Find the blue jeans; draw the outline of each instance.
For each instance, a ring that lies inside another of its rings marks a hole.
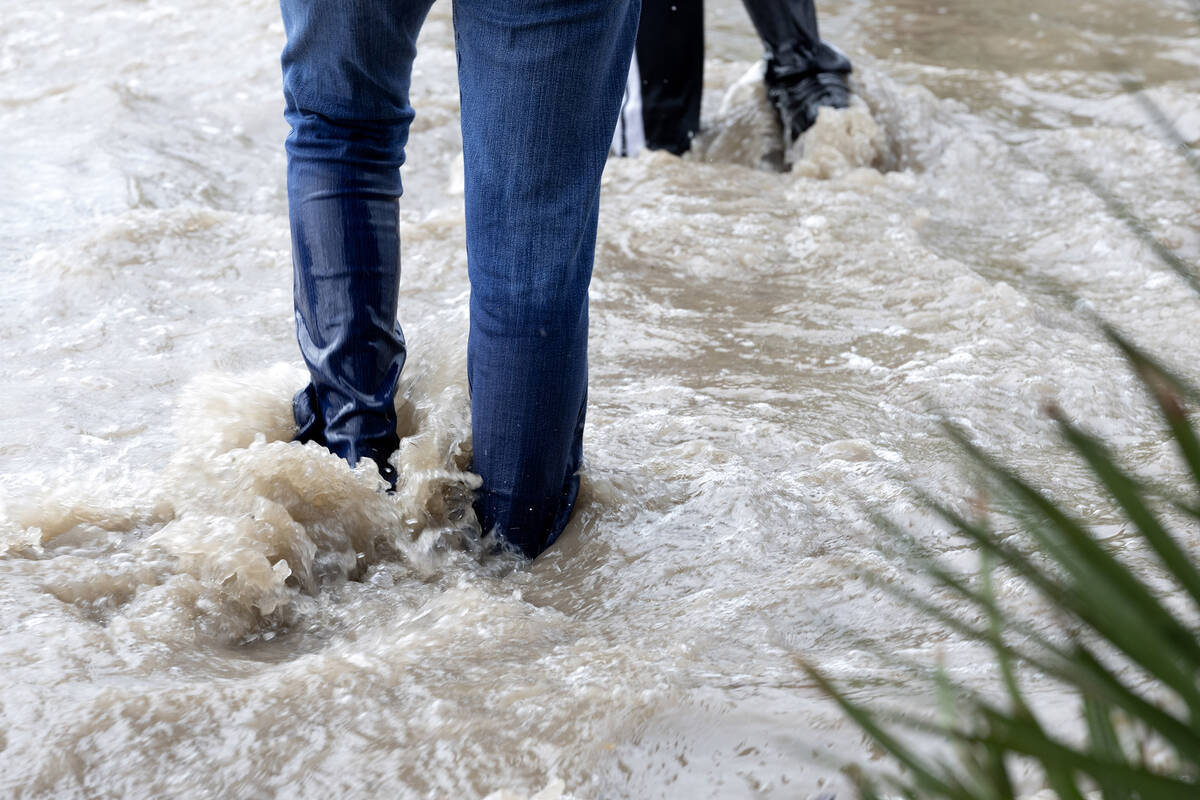
[[[458,65],[465,166],[466,233],[471,287],[468,379],[472,400],[474,470],[483,478],[475,509],[481,524],[533,558],[558,537],[571,514],[578,491],[587,383],[588,290],[594,257],[600,179],[619,109],[636,33],[639,0],[454,0],[453,16]],[[293,401],[299,441],[317,441],[352,463],[371,457],[389,480],[396,480],[386,459],[398,446],[393,396],[407,351],[396,317],[399,276],[398,199],[402,190],[399,172],[412,118],[409,93],[416,38],[433,0],[280,0],[288,40],[282,58],[288,139],[288,183],[298,341],[312,381]]]

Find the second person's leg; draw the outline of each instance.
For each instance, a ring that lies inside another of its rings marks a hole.
[[[593,263],[601,175],[616,122],[637,28],[638,0],[454,0],[454,18],[459,67],[465,169],[467,240],[471,293],[468,377],[472,394],[474,469],[484,481],[475,507],[485,531],[494,530],[531,558],[553,542],[567,522],[577,496],[587,384],[588,287]]]
[[[840,50],[821,40],[814,0],[744,0],[744,5],[765,47],[766,57],[765,81],[770,99],[780,116],[788,141],[793,140],[814,123],[820,106],[843,108],[849,104],[848,75],[851,71],[851,62]]]
[[[637,43],[636,57],[639,74],[644,135],[647,149],[663,149],[678,155],[690,149],[693,137],[699,131],[704,77],[704,12],[702,0],[643,0]]]

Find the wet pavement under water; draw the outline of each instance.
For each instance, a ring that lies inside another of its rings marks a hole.
[[[1055,444],[1041,408],[1049,399],[1108,440],[1144,475],[1168,483],[1182,471],[1135,382],[1083,312],[1095,311],[1195,378],[1200,304],[1079,178],[1090,173],[1182,258],[1200,261],[1199,180],[1127,88],[1138,81],[1192,147],[1200,142],[1200,18],[1187,2],[824,1],[822,31],[856,60],[857,105],[821,119],[781,174],[773,125],[754,74],[760,48],[738,3],[710,4],[704,129],[691,156],[612,160],[606,172],[592,301],[591,394],[583,502],[563,541],[527,569],[461,549],[452,522],[472,489],[464,349],[468,306],[450,4],[437,4],[422,38],[414,82],[414,122],[401,209],[405,272],[400,309],[411,349],[401,389],[400,490],[392,497],[321,449],[290,444],[289,394],[304,380],[293,338],[278,66],[283,31],[274,6],[226,0],[56,0],[9,11],[0,22],[0,272],[0,334],[5,344],[0,441],[0,795],[20,797],[475,797],[798,798],[847,789],[839,767],[880,757],[814,688],[799,664],[814,662],[864,702],[925,703],[924,686],[875,650],[928,665],[941,658],[956,678],[983,686],[995,676],[989,658],[890,597],[876,582],[910,585],[911,570],[891,556],[869,513],[883,511],[964,571],[978,556],[912,502],[911,484],[965,508],[976,482],[938,428],[943,415],[1068,503],[1124,551],[1127,535],[1113,510]],[[1037,684],[1030,688],[1052,724],[1073,714],[1072,700]],[[1043,624],[1054,620],[1016,585],[1001,586],[1010,601]]]

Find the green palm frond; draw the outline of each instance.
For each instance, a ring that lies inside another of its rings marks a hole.
[[[927,495],[920,498],[927,507],[978,548],[984,561],[978,581],[963,577],[887,520],[880,521],[899,549],[956,605],[942,604],[913,590],[884,585],[885,589],[955,634],[991,648],[1001,678],[1003,705],[967,687],[953,685],[940,670],[929,677],[936,692],[954,696],[944,707],[958,709],[957,717],[939,722],[901,714],[884,715],[854,702],[813,665],[803,665],[813,681],[903,767],[903,777],[889,779],[882,789],[859,777],[862,797],[895,796],[952,800],[1011,800],[1016,797],[1011,771],[1016,764],[1040,772],[1046,785],[1062,800],[1078,800],[1098,796],[1106,800],[1193,800],[1200,796],[1200,569],[1174,529],[1171,522],[1197,523],[1195,499],[1164,504],[1121,464],[1105,443],[1051,408],[1065,446],[1076,455],[1124,518],[1159,568],[1152,579],[1113,553],[1067,509],[951,426],[946,430],[995,485],[1019,522],[1018,535],[1000,536],[985,518],[972,519]],[[1200,497],[1200,441],[1184,407],[1198,392],[1109,327],[1104,330],[1146,387],[1188,470],[1191,497]],[[1020,685],[1028,670],[1057,682],[1077,697],[1085,735],[1080,741],[1046,729],[1029,706]],[[1037,592],[1061,616],[1061,626],[1054,632],[1038,631],[1006,610],[993,592],[993,569],[1003,569]],[[907,744],[915,733],[939,738],[955,756],[951,759],[926,755]]]
[[[962,575],[890,519],[876,518],[890,545],[925,577],[936,594],[879,581],[877,586],[951,633],[991,650],[999,673],[999,695],[953,683],[941,667],[928,673],[930,690],[942,700],[938,720],[869,708],[852,700],[812,663],[800,665],[820,687],[902,767],[900,777],[872,778],[860,770],[850,770],[863,798],[899,797],[938,800],[1015,800],[1014,769],[1036,774],[1062,800],[1195,800],[1200,797],[1200,566],[1177,530],[1193,535],[1200,522],[1200,440],[1186,408],[1200,404],[1200,390],[1104,321],[1096,324],[1144,386],[1185,467],[1184,487],[1155,490],[1124,467],[1109,447],[1054,406],[1047,409],[1067,450],[1078,458],[1152,560],[1136,566],[1116,555],[1066,507],[970,440],[963,430],[947,423],[946,433],[980,470],[1016,529],[1001,533],[983,511],[970,517],[943,501],[917,491],[920,503],[978,549],[983,563],[977,579]],[[1147,225],[1088,171],[1075,175],[1150,252],[1200,296],[1200,272],[1154,236]],[[1069,737],[1043,726],[1021,688],[1033,677],[1054,682],[1078,700],[1080,736]],[[1055,626],[1036,626],[1001,603],[994,592],[993,573],[998,569],[1032,591],[1054,612]],[[1200,159],[1163,111],[1130,79],[1125,85],[1161,133],[1200,175]],[[942,743],[937,755],[929,755],[909,744],[915,735]],[[1199,16],[1200,0],[1189,0]]]

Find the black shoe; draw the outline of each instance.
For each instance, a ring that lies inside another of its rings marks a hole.
[[[368,458],[374,462],[382,479],[386,482],[387,486],[386,492],[390,494],[395,492],[398,480],[397,470],[390,464],[388,458],[399,448],[399,438],[393,434],[380,440],[369,440],[358,444],[346,458],[352,466],[360,463]]]
[[[293,415],[298,429],[292,440],[301,443],[314,442],[345,458],[352,467],[367,457],[374,461],[381,476],[389,486],[388,493],[394,493],[398,479],[397,470],[387,461],[399,446],[399,439],[396,433],[355,442],[350,445],[343,444],[338,448],[329,447],[325,434],[325,424],[314,385],[310,383],[292,397]]]
[[[846,72],[815,72],[799,76],[772,81],[768,80],[767,94],[780,119],[785,135],[785,142],[790,145],[815,123],[821,107],[848,108],[850,100],[850,91]]]
[[[388,485],[387,493],[392,494],[396,491],[398,476],[396,469],[389,463],[385,460],[376,460],[376,464],[382,478]]]

